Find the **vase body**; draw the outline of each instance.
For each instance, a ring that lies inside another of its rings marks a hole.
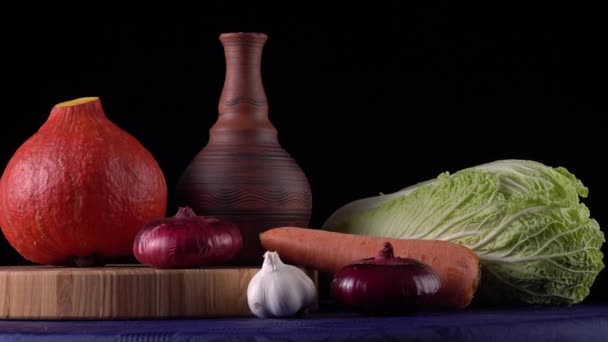
[[[294,159],[279,145],[277,131],[268,118],[268,106],[261,76],[261,65],[262,51],[268,36],[258,33],[224,33],[219,36],[225,51],[226,69],[224,85],[219,101],[217,120],[211,128],[207,145],[197,154],[180,177],[177,186],[177,198],[179,205],[188,205],[199,215],[220,217],[234,222],[239,228],[243,237],[243,247],[233,263],[240,265],[262,265],[264,249],[260,245],[259,234],[272,227],[287,226],[307,227],[311,217],[312,199],[310,186],[306,176]]]

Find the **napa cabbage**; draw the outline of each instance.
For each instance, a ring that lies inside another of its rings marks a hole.
[[[606,241],[597,221],[590,217],[590,210],[579,200],[588,196],[588,188],[564,167],[550,167],[538,162],[527,160],[499,160],[493,162],[464,169],[454,173],[444,172],[436,178],[406,188],[397,192],[356,200],[336,210],[323,225],[323,229],[342,232],[395,238],[444,240],[462,244],[478,254],[482,267],[482,281],[478,292],[480,297],[495,302],[516,301],[537,304],[572,304],[580,302],[587,296],[595,279],[604,266],[601,246]]]

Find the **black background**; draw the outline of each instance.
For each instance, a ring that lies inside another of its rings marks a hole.
[[[190,160],[207,142],[208,130],[216,118],[225,69],[223,49],[217,37],[223,32],[248,31],[266,32],[270,37],[264,49],[262,71],[272,121],[278,129],[280,142],[307,173],[313,190],[314,207],[311,226],[318,227],[333,210],[354,199],[397,190],[441,173],[500,159],[530,159],[569,169],[590,188],[590,197],[584,200],[601,225],[608,221],[605,206],[608,193],[604,162],[606,72],[605,25],[599,9],[554,3],[496,7],[427,2],[408,4],[391,1],[334,8],[312,3],[258,4],[172,2],[125,4],[107,2],[65,5],[47,2],[23,2],[1,9],[0,40],[2,48],[0,164],[3,168],[14,152],[44,122],[53,104],[83,96],[99,96],[110,119],[140,140],[154,154],[165,173],[170,192],[171,212],[175,182]],[[606,270],[599,277],[588,301],[606,301]],[[2,261],[5,265],[24,261],[2,240]]]

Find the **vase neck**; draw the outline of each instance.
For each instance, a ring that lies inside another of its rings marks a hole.
[[[219,36],[225,51],[226,70],[224,84],[218,106],[219,118],[211,130],[211,138],[218,138],[220,133],[225,134],[240,132],[244,134],[243,136],[250,135],[259,136],[259,139],[276,139],[276,131],[268,117],[268,106],[261,75],[261,64],[263,47],[267,39],[266,34],[254,33],[226,33]]]

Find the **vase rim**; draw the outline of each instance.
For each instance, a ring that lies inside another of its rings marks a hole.
[[[258,32],[227,32],[220,34],[219,39],[223,42],[235,42],[242,41],[255,42],[264,43],[268,39],[268,35],[264,33]]]

